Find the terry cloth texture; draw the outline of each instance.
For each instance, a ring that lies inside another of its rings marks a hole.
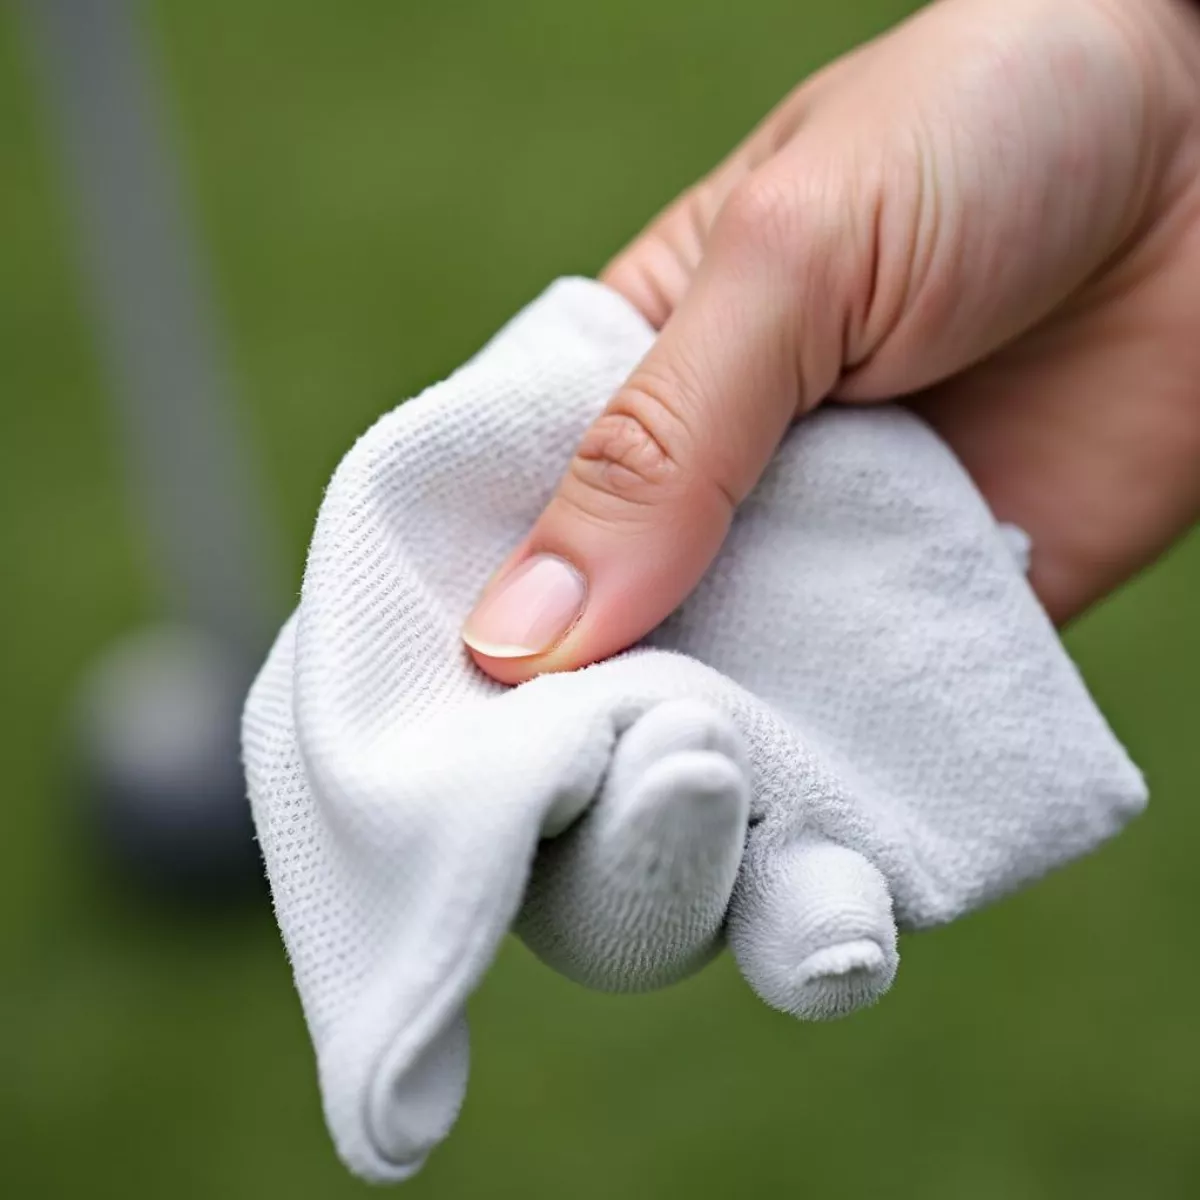
[[[407,1178],[451,1128],[467,1085],[465,1003],[512,925],[549,964],[592,986],[628,990],[658,986],[692,972],[727,942],[747,980],[768,1003],[806,1018],[838,1015],[877,998],[896,972],[896,931],[944,923],[1093,848],[1144,806],[1143,781],[1100,715],[1014,560],[1014,548],[951,453],[923,423],[902,408],[826,408],[797,425],[736,519],[724,551],[689,601],[641,646],[603,664],[507,689],[484,677],[465,654],[458,631],[487,577],[535,522],[584,430],[651,344],[653,332],[625,301],[595,282],[560,280],[452,377],[382,418],[342,460],[321,506],[297,611],[282,631],[247,701],[243,741],[252,805],[277,912],[316,1051],[325,1112],[339,1151],[351,1169],[375,1181]]]

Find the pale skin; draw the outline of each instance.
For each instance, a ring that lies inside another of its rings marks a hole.
[[[932,423],[959,456],[1000,520],[1017,523],[1033,537],[1031,583],[1055,622],[1068,621],[1154,559],[1200,517],[1200,7],[1187,0],[943,0],[801,84],[726,160],[655,219],[601,275],[662,331],[655,345],[583,439],[552,501],[520,547],[498,570],[463,632],[481,669],[508,684],[608,657],[643,637],[686,598],[719,550],[737,504],[752,490],[789,425],[829,398],[863,404],[903,398]]]

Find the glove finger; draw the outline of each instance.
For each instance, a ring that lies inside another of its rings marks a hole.
[[[573,980],[605,991],[641,991],[665,986],[694,972],[715,954],[744,846],[749,804],[749,787],[740,736],[728,719],[708,705],[688,700],[658,704],[626,731],[615,748],[603,789],[593,806],[566,832],[541,844],[516,932],[544,962]]]
[[[612,717],[585,699],[548,711],[533,694],[514,693],[439,717],[397,738],[309,740],[318,749],[306,761],[314,806],[324,816],[324,908],[339,907],[336,924],[322,911],[325,927],[307,928],[301,941],[311,959],[299,964],[320,1068],[328,1122],[344,1158],[357,1172],[375,1181],[401,1180],[413,1175],[455,1122],[467,1082],[467,1036],[461,1017],[466,1001],[487,970],[518,911],[542,830],[571,823],[599,790],[617,733]]]
[[[421,1169],[430,1151],[448,1135],[457,1118],[466,1092],[469,1061],[469,1040],[465,1015],[460,1012],[453,1017],[445,1029],[428,1043],[414,1061],[404,1064],[384,1062],[372,1081],[365,1115],[373,1145],[393,1167],[391,1177],[396,1180],[406,1179]]]
[[[899,963],[891,898],[882,874],[861,854],[827,841],[807,840],[778,846],[766,842],[747,855],[732,901],[726,936],[744,977],[767,1004],[804,1019],[824,1019],[842,1016],[876,1001],[890,986]]]

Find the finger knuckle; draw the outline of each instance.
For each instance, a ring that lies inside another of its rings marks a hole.
[[[604,497],[638,507],[658,503],[664,494],[679,486],[684,477],[678,420],[647,383],[629,385],[587,432],[573,461],[572,474],[575,482],[594,499]]]
[[[768,263],[800,282],[809,276],[811,282],[840,271],[838,264],[846,261],[852,216],[863,207],[862,183],[836,159],[822,166],[815,165],[802,178],[782,172],[752,176],[739,185],[720,214],[720,234],[725,248],[736,258]]]
[[[793,191],[785,182],[766,175],[751,175],[734,188],[719,214],[717,231],[724,241],[743,253],[755,252],[774,257],[791,252],[796,240],[796,231],[800,215]]]

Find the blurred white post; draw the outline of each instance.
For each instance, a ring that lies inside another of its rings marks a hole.
[[[77,243],[117,407],[136,517],[149,534],[153,568],[171,616],[202,626],[243,651],[258,655],[279,615],[277,544],[267,531],[261,497],[238,429],[231,380],[203,260],[193,238],[171,138],[169,108],[131,0],[23,0],[22,9],[34,68],[77,233]]]

